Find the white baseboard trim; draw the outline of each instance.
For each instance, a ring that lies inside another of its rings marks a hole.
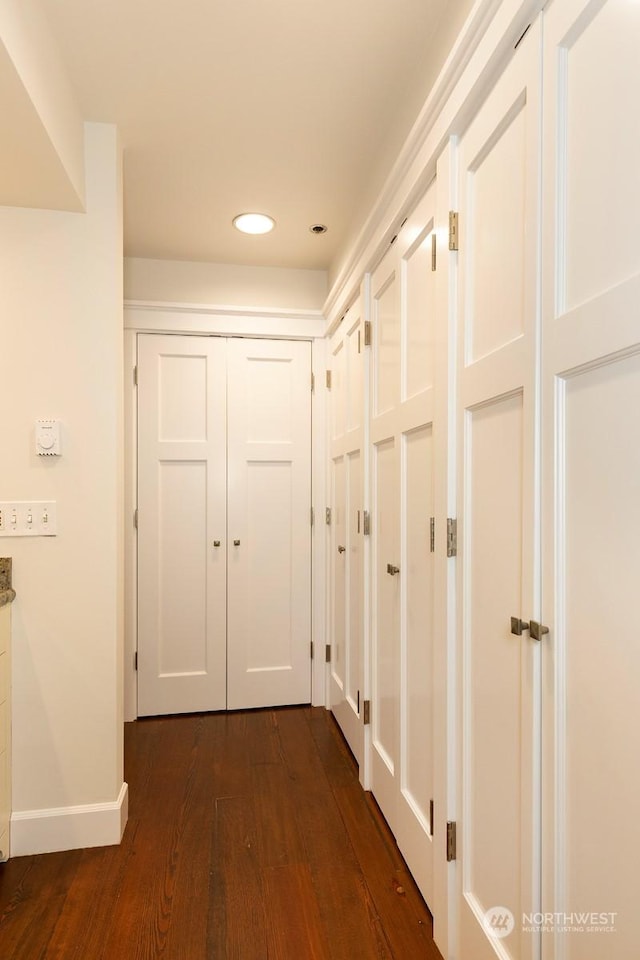
[[[113,802],[14,812],[11,817],[11,834],[10,855],[14,857],[102,846],[116,845],[120,843],[128,817],[128,784],[124,782],[117,799]]]

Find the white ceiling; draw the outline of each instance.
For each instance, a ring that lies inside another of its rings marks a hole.
[[[125,250],[126,256],[326,269],[335,262],[371,198],[381,185],[446,56],[471,0],[40,0],[62,50],[85,119],[117,123],[125,150]],[[267,237],[245,237],[231,227],[232,216],[247,210],[265,211],[277,220],[277,229]],[[318,221],[330,227],[326,236],[313,236],[307,228]]]

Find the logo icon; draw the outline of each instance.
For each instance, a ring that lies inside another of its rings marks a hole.
[[[507,908],[503,906],[496,906],[489,909],[485,912],[483,922],[485,930],[490,936],[496,939],[502,939],[506,937],[513,931],[515,924],[515,919],[513,913]]]

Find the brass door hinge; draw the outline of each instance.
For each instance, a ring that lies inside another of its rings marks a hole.
[[[332,371],[328,369],[327,371],[326,369],[326,388],[331,391],[332,381]]]
[[[371,321],[364,321],[364,346],[371,346],[372,332],[372,328]]]
[[[435,552],[435,517],[430,517],[430,552],[433,553]]]
[[[446,854],[447,862],[455,861],[457,853],[456,822],[449,821],[447,822],[446,843]]]
[[[363,513],[363,534],[368,537],[371,533],[371,526],[370,513],[366,509]]]
[[[326,644],[325,649],[325,662],[330,664],[331,660],[331,646],[330,644]]]
[[[371,721],[371,703],[368,699],[363,701],[363,725],[369,725]]]
[[[434,230],[431,235],[431,270],[436,272],[437,266],[437,238]]]
[[[452,518],[447,518],[447,557],[457,557],[457,520]]]
[[[459,247],[459,224],[458,213],[455,211],[450,211],[449,216],[449,251],[458,251]]]

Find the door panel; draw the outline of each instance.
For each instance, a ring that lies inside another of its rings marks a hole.
[[[139,514],[138,551],[138,713],[142,715],[225,709],[226,699],[226,341],[207,338],[164,336],[140,336],[138,352]]]
[[[465,517],[465,623],[463,645],[464,778],[465,782],[465,894],[481,912],[504,901],[506,892],[516,905],[520,900],[521,857],[520,826],[523,786],[520,780],[522,703],[521,680],[527,648],[509,633],[505,609],[520,610],[526,588],[522,581],[523,449],[524,442],[522,394],[493,401],[467,413],[466,424]]]
[[[373,328],[373,416],[371,421],[373,534],[372,589],[374,612],[372,627],[372,790],[428,903],[433,897],[433,864],[431,802],[435,797],[434,714],[433,560],[430,544],[431,520],[434,515],[434,417],[436,378],[436,277],[433,256],[436,185],[434,180],[371,278]],[[389,574],[388,565],[399,570]]]
[[[363,629],[364,607],[364,566],[362,494],[363,488],[362,451],[356,450],[348,455],[348,488],[349,520],[348,553],[349,560],[348,575],[349,606],[348,611],[348,631],[349,643],[345,650],[345,692],[347,701],[357,723],[359,719],[359,703],[362,698],[362,667],[364,634]]]
[[[433,884],[431,802],[434,798],[434,640],[433,553],[431,549],[431,518],[434,512],[433,469],[433,429],[431,423],[403,435],[403,458],[404,498],[402,527],[404,543],[402,562],[406,594],[402,603],[401,655],[400,742],[401,748],[400,813],[397,838],[400,848],[406,850],[422,894],[431,902]]]
[[[390,574],[386,565],[399,566],[399,456],[395,439],[389,438],[374,445],[372,469],[375,501],[376,506],[373,519],[375,532],[373,594],[375,598],[374,626],[372,632],[372,662],[373,666],[372,689],[372,789],[392,830],[397,831],[397,785],[394,779],[398,757],[400,648],[399,641],[400,617],[400,595],[399,576]]]
[[[310,702],[310,511],[311,470],[310,419],[310,344],[303,342],[236,339],[229,341],[228,354],[228,650],[228,709]]]
[[[604,955],[629,960],[638,956],[636,863],[640,857],[640,827],[631,812],[640,804],[640,779],[636,763],[630,762],[640,751],[635,683],[640,666],[635,630],[629,626],[640,580],[640,516],[637,493],[639,472],[640,330],[637,307],[640,290],[640,245],[635,228],[640,211],[637,187],[640,129],[637,111],[629,110],[629,91],[637,86],[640,7],[620,0],[569,0],[550,6],[545,25],[545,151],[544,155],[543,380],[543,612],[549,632],[543,639],[543,814],[544,834],[543,911],[602,913],[592,932],[578,920],[573,931],[554,925],[543,936],[543,960],[600,960]],[[558,130],[560,150],[551,149]]]
[[[635,110],[629,110],[628,91],[637,87],[638,38],[640,34],[640,7],[625,0],[611,0],[567,4],[568,32],[559,45],[554,31],[555,50],[560,66],[555,94],[561,155],[557,182],[565,199],[560,210],[566,245],[563,269],[558,278],[564,281],[566,308],[570,308],[635,275],[640,259],[640,238],[637,228],[640,217],[640,191],[629,188],[636,183],[640,161],[640,120]],[[601,190],[603,171],[607,173],[607,189]]]
[[[522,930],[521,914],[538,909],[539,823],[537,817],[539,782],[539,650],[526,632],[517,637],[510,633],[510,618],[539,617],[538,574],[539,550],[535,508],[538,405],[536,390],[537,310],[537,232],[539,221],[539,86],[540,24],[534,23],[488,98],[461,139],[459,148],[460,242],[458,281],[460,310],[458,356],[458,535],[459,568],[458,637],[460,764],[459,768],[458,863],[460,957],[493,960],[499,947],[501,957],[522,960],[536,955],[535,936]],[[497,906],[514,914],[514,929],[502,939],[485,920]]]
[[[347,576],[348,556],[346,522],[347,507],[346,468],[345,457],[339,456],[333,463],[331,546],[331,556],[334,569],[332,579],[332,604],[331,617],[333,628],[331,640],[331,678],[338,688],[337,701],[341,702],[345,696],[346,677],[345,672],[345,642],[347,631]]]
[[[360,710],[364,695],[364,532],[363,527],[364,505],[364,366],[361,301],[357,300],[346,313],[332,339],[330,348],[332,381],[328,399],[330,411],[329,415],[332,482],[329,579],[331,592],[330,631],[331,659],[329,696],[332,711],[358,763],[363,759],[364,731]]]

